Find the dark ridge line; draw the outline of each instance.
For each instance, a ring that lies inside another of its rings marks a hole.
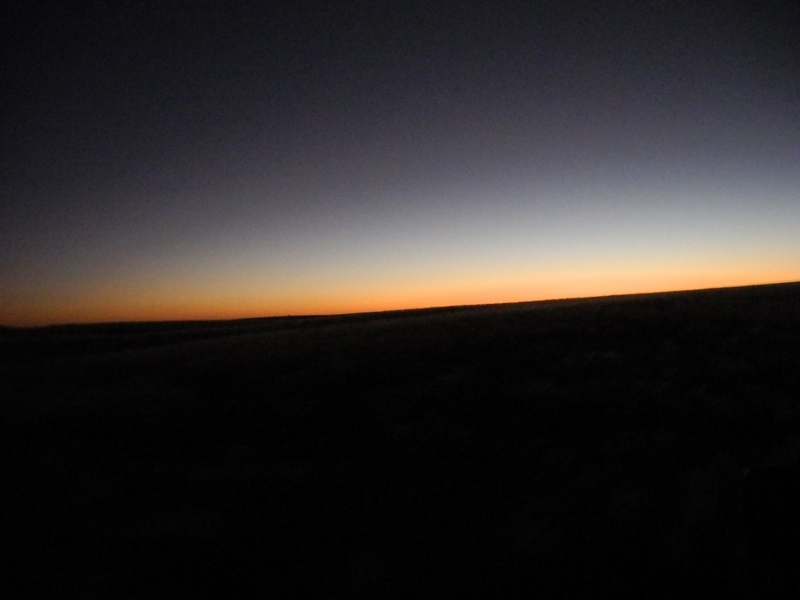
[[[730,291],[743,291],[759,289],[800,286],[800,280],[777,283],[675,290],[652,292],[641,292],[595,296],[553,298],[538,300],[460,305],[451,305],[345,313],[333,313],[314,315],[290,315],[220,319],[80,322],[25,326],[0,325],[0,334],[24,332],[61,333],[85,333],[91,328],[102,334],[145,334],[159,331],[176,333],[181,330],[198,330],[205,326],[214,329],[234,327],[244,329],[258,325],[313,321],[317,324],[326,321],[357,321],[378,318],[393,318],[451,312],[465,312],[477,309],[506,307],[510,308],[528,306],[562,305],[603,300],[616,300],[637,299],[647,297],[656,298],[675,295]]]

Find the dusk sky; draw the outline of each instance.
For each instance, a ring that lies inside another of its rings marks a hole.
[[[545,2],[215,2],[167,1],[36,3],[8,13],[5,25],[0,172],[0,325],[24,325],[92,321],[219,318],[334,313],[716,287],[800,280],[800,14],[798,3],[649,1]]]

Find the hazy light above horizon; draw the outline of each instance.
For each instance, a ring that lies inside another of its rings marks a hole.
[[[334,313],[703,288],[800,280],[800,84],[795,75],[797,49],[787,15],[712,5],[693,13],[666,2],[636,9],[611,1],[606,9],[562,7],[557,3],[511,10],[478,3],[471,13],[456,3],[398,3],[357,14],[310,3],[282,12],[263,7],[191,10],[170,2],[137,10],[109,7],[47,17],[23,14],[11,43],[15,65],[0,189],[0,324],[28,325],[61,322],[209,318]]]

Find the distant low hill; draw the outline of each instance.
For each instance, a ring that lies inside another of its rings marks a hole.
[[[800,439],[800,283],[766,286],[330,316],[193,322],[74,325],[0,330],[0,426],[6,448],[9,508],[2,522],[4,537],[15,550],[9,571],[31,598],[51,594],[150,597],[179,589],[196,597],[246,597],[254,591],[275,598],[303,597],[418,596],[431,589],[446,589],[460,597],[526,597],[550,588],[571,596],[599,592],[698,597],[769,592],[770,580],[800,588],[790,559],[776,559],[775,549],[794,542],[748,524],[741,501],[744,473],[765,464]]]

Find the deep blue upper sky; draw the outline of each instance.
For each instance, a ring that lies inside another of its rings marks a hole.
[[[0,323],[17,323],[329,312],[601,294],[800,279],[800,54],[795,33],[800,20],[797,3],[622,1],[600,2],[186,2],[168,2],[34,3],[14,12],[7,23],[0,222]]]

